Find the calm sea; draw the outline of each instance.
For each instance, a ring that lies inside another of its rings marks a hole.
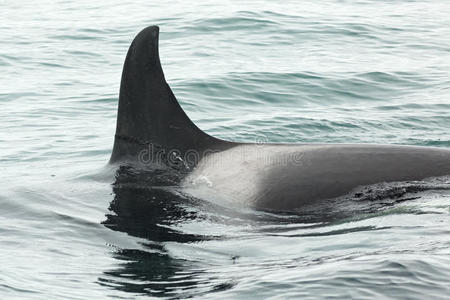
[[[450,148],[450,2],[437,0],[421,1],[339,1],[214,1],[0,1],[0,299],[58,299],[147,298],[261,299],[372,298],[445,299],[450,293],[450,188],[438,188],[405,195],[353,211],[337,216],[271,214],[170,197],[162,192],[149,199],[147,190],[113,189],[114,173],[107,165],[113,142],[122,65],[129,45],[138,31],[149,25],[160,25],[160,55],[167,79],[183,108],[199,127],[217,137],[236,141],[390,143]]]

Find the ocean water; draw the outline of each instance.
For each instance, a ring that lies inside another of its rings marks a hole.
[[[184,1],[0,1],[0,249],[0,299],[71,299],[136,298],[262,299],[371,298],[446,299],[450,293],[450,192],[448,179],[428,184],[434,188],[417,190],[406,185],[382,187],[386,198],[351,210],[344,206],[332,211],[295,215],[270,213],[177,197],[164,190],[113,186],[116,171],[107,165],[113,144],[121,70],[127,49],[135,35],[147,25],[160,25],[160,54],[166,77],[185,111],[198,126],[214,136],[235,141],[389,143],[450,148],[450,4],[445,1],[338,1],[238,1],[204,1],[195,3]]]

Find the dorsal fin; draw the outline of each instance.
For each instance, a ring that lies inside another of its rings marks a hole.
[[[167,83],[164,76],[159,57],[158,43],[159,31],[158,26],[150,26],[141,31],[134,39],[128,51],[123,68],[119,99],[116,134],[113,150],[110,162],[131,161],[137,161],[139,153],[151,144],[166,151],[176,150],[181,154],[191,151],[217,150],[223,148],[228,148],[230,143],[213,137],[200,130],[188,117],[182,109]]]

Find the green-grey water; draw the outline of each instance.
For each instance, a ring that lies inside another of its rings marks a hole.
[[[348,208],[337,203],[337,210],[303,215],[272,214],[243,208],[217,206],[207,201],[169,197],[165,192],[113,187],[114,171],[107,164],[113,144],[121,70],[127,49],[134,36],[147,25],[160,25],[160,54],[166,77],[186,113],[200,128],[217,137],[237,141],[289,142],[390,143],[450,148],[450,3],[436,0],[422,1],[289,1],[277,3],[259,0],[247,2],[210,0],[194,3],[183,1],[99,1],[0,1],[0,259],[0,299],[83,299],[160,297],[171,298],[261,299],[372,298],[445,299],[450,293],[450,194],[448,178],[427,184],[435,188],[418,191],[406,185],[380,188],[386,196],[380,203]]]

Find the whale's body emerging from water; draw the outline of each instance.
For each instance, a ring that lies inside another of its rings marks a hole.
[[[230,200],[257,208],[288,211],[295,210],[319,200],[335,198],[347,194],[357,187],[384,182],[421,180],[427,178],[450,174],[450,150],[438,148],[392,145],[348,144],[255,144],[237,143],[221,140],[204,133],[189,119],[180,106],[165,80],[159,59],[158,46],[159,27],[151,26],[141,31],[132,42],[124,64],[120,92],[116,134],[112,156],[110,162],[114,164],[132,164],[138,167],[164,170],[177,173],[178,176],[167,176],[171,183],[189,189],[194,186],[203,185],[209,190]]]

